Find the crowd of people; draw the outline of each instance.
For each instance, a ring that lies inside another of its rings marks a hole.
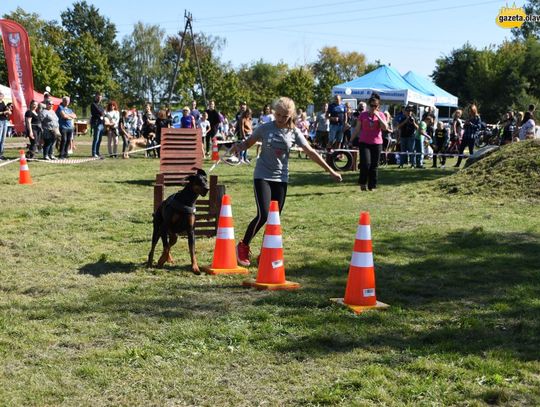
[[[451,120],[447,122],[438,121],[433,111],[428,106],[419,117],[415,113],[415,106],[405,104],[393,118],[388,110],[382,112],[380,97],[375,93],[366,103],[362,102],[354,109],[337,94],[330,103],[325,103],[320,111],[309,116],[301,109],[296,110],[294,120],[296,126],[312,147],[328,152],[337,149],[358,149],[361,165],[367,165],[362,174],[372,174],[368,181],[363,175],[360,181],[362,188],[370,190],[376,187],[376,168],[381,164],[395,164],[400,167],[425,168],[425,157],[432,158],[432,167],[446,166],[446,154],[459,155],[455,166],[460,167],[465,149],[472,155],[480,134],[486,127],[475,104],[470,104],[464,112],[460,109],[455,111]],[[191,107],[185,106],[178,115],[165,106],[155,110],[149,102],[142,111],[132,108],[120,110],[115,100],[109,100],[104,106],[102,95],[97,92],[90,107],[90,129],[92,137],[91,157],[101,158],[101,141],[106,138],[108,156],[129,158],[130,139],[140,138],[149,149],[148,156],[159,157],[162,128],[174,127],[201,129],[203,150],[208,156],[212,139],[244,141],[250,137],[256,127],[275,120],[275,112],[269,103],[257,114],[249,107],[246,101],[241,101],[233,119],[229,121],[225,114],[216,109],[215,101],[210,100],[206,109],[199,109],[196,101],[191,101]],[[32,101],[25,115],[25,124],[29,147],[28,156],[33,157],[41,153],[44,160],[55,160],[54,147],[56,146],[58,159],[64,159],[73,153],[76,115],[70,107],[70,98],[65,96],[55,112],[49,93],[45,93],[43,102]],[[497,144],[505,144],[534,137],[536,125],[534,118],[535,106],[531,104],[526,112],[507,112],[491,133]],[[12,109],[11,103],[5,104],[0,92],[0,159],[3,159],[4,142]],[[241,151],[237,159],[250,163],[247,151]]]

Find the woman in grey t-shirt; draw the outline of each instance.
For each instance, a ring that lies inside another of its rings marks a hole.
[[[296,108],[293,100],[282,96],[274,103],[275,117],[273,121],[258,126],[250,137],[241,143],[237,144],[231,149],[232,153],[243,151],[248,149],[258,141],[262,143],[261,150],[254,172],[254,186],[257,209],[257,214],[248,226],[243,239],[238,245],[238,262],[245,267],[250,265],[249,255],[250,251],[249,245],[251,240],[266,222],[268,215],[270,200],[278,200],[280,213],[282,211],[285,201],[288,181],[288,162],[290,150],[294,145],[302,148],[306,155],[328,172],[338,182],[342,180],[341,175],[333,170],[325,161],[309,144],[302,134],[295,126],[295,116]]]

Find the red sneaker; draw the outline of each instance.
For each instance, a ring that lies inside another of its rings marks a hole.
[[[240,241],[237,246],[237,259],[239,264],[246,267],[251,265],[250,264],[250,249],[249,245],[247,245],[242,241]]]

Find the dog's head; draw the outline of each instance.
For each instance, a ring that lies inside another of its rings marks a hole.
[[[197,169],[196,174],[187,177],[188,184],[195,193],[202,196],[206,196],[209,190],[209,186],[207,178],[207,175],[205,171],[201,169]]]

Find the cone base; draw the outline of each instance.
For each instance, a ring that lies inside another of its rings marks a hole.
[[[201,268],[201,270],[210,275],[228,275],[241,274],[246,275],[244,274],[249,274],[249,270],[245,268],[238,266],[234,268],[230,269],[223,269],[213,268],[210,266],[206,266]]]
[[[353,305],[344,303],[344,299],[342,298],[331,298],[330,300],[339,304],[347,307],[351,309],[355,314],[359,314],[367,310],[378,309],[380,310],[389,308],[390,306],[387,304],[377,301],[375,305],[367,306],[357,305]]]
[[[279,290],[296,290],[301,288],[300,284],[295,282],[287,281],[283,283],[279,284],[274,284],[258,283],[255,279],[251,279],[243,282],[243,287],[251,287],[260,290],[272,290],[270,291]]]

